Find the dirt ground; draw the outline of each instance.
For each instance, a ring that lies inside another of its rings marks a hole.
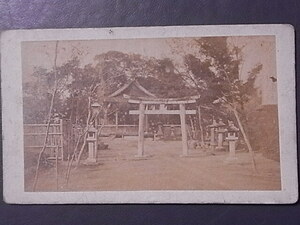
[[[95,166],[89,166],[82,164],[76,169],[72,169],[68,185],[65,184],[66,164],[59,163],[58,191],[98,191],[121,190],[281,190],[280,173],[280,167],[279,162],[268,159],[257,153],[255,157],[258,173],[253,170],[249,153],[241,151],[237,152],[237,160],[232,162],[227,162],[228,152],[213,152],[196,149],[190,150],[190,156],[186,157],[181,157],[181,141],[154,141],[147,139],[145,143],[145,152],[147,156],[145,159],[139,159],[135,157],[137,150],[137,139],[115,139],[109,143],[109,150],[102,150],[98,152],[98,158],[99,164]],[[57,191],[56,184],[55,167],[42,170],[40,174],[36,191]],[[25,178],[25,191],[31,191],[33,180],[33,176]]]

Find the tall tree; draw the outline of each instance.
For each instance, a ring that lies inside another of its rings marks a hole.
[[[215,105],[219,106],[219,109],[227,109],[227,112],[233,114],[237,121],[249,151],[251,154],[253,161],[253,166],[256,171],[256,168],[252,148],[244,128],[243,122],[240,115],[243,114],[244,104],[246,104],[250,97],[255,91],[254,82],[257,75],[262,68],[261,64],[255,66],[248,74],[248,78],[245,80],[241,80],[240,67],[243,59],[241,56],[242,49],[236,46],[229,48],[228,43],[228,38],[224,37],[211,37],[194,40],[198,46],[201,57],[196,57],[192,55],[187,55],[185,58],[185,63],[188,71],[184,74],[188,81],[202,96],[202,101],[211,105]]]

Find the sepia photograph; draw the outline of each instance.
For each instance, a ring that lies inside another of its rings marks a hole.
[[[104,31],[112,38],[68,39],[61,38],[44,40],[20,40],[20,54],[21,94],[18,102],[22,102],[22,111],[18,119],[20,123],[22,148],[18,150],[22,156],[23,173],[18,175],[23,182],[22,192],[32,194],[36,193],[117,192],[159,191],[165,193],[172,191],[258,191],[279,192],[284,191],[282,172],[282,144],[280,138],[279,103],[278,99],[280,95],[278,84],[285,75],[278,75],[278,36],[274,34],[257,34],[195,35],[174,36],[125,37],[115,34],[119,30],[108,29]]]

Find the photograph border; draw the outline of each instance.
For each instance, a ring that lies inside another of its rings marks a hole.
[[[3,161],[4,200],[8,203],[20,203],[24,204],[43,203],[55,203],[59,204],[68,203],[168,203],[293,203],[297,201],[298,194],[296,128],[295,83],[295,57],[294,28],[289,25],[210,25],[208,26],[182,26],[160,27],[101,28],[85,29],[60,29],[38,30],[15,30],[3,32],[1,38],[2,99]],[[240,36],[256,36],[259,35],[276,35],[276,58],[278,86],[278,111],[279,121],[280,155],[282,190],[278,191],[104,191],[82,192],[24,192],[23,116],[22,83],[21,42],[26,41],[84,40],[107,39],[158,38],[179,37]]]

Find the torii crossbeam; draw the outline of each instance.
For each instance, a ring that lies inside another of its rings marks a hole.
[[[187,136],[186,119],[186,115],[196,114],[196,110],[186,110],[186,104],[196,103],[196,100],[200,98],[200,96],[194,96],[183,98],[134,98],[124,94],[124,98],[127,98],[129,103],[135,104],[139,104],[139,110],[129,110],[129,114],[135,115],[139,115],[139,120],[138,143],[138,152],[137,157],[144,157],[144,121],[145,115],[158,115],[163,114],[176,115],[180,115],[181,126],[182,140],[182,155],[187,157],[188,153],[188,141]],[[166,104],[179,105],[179,110],[173,110],[167,109]],[[147,105],[159,105],[159,109],[145,109]]]

